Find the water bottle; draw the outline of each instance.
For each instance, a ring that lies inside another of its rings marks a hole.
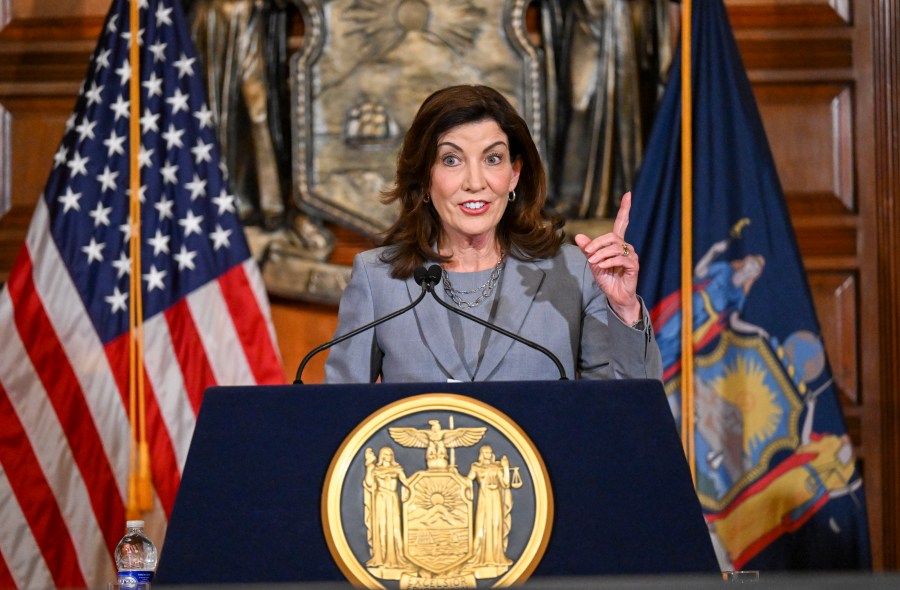
[[[118,544],[115,550],[115,559],[118,582],[121,588],[137,588],[139,584],[150,584],[157,564],[158,553],[157,549],[151,540],[144,534],[144,520],[130,520],[126,522],[127,533]]]

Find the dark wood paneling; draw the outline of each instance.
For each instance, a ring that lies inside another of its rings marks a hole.
[[[852,87],[847,83],[756,83],[754,91],[787,200],[797,200],[803,209],[794,209],[792,213],[848,213],[854,211],[853,120]]]
[[[845,25],[851,22],[851,0],[809,0],[804,2],[796,0],[770,0],[766,3],[755,0],[725,0],[732,24],[736,28],[816,27]]]
[[[874,225],[870,228],[871,238],[865,241],[872,245],[874,282],[878,285],[874,306],[867,309],[870,321],[862,327],[867,331],[867,340],[877,334],[876,348],[882,362],[869,364],[866,368],[876,369],[880,396],[864,426],[872,432],[867,444],[877,446],[883,459],[880,469],[880,485],[876,519],[880,519],[882,537],[877,538],[881,567],[892,570],[900,569],[900,447],[900,138],[900,37],[900,7],[895,0],[874,0],[868,4],[872,7],[873,102],[874,138],[872,176],[866,180],[874,185]]]
[[[14,259],[25,237],[35,203],[41,194],[48,177],[54,154],[62,137],[65,122],[72,110],[74,99],[74,90],[72,95],[59,97],[34,95],[10,96],[0,96],[0,111],[4,112],[9,123],[2,132],[8,133],[10,143],[13,147],[9,157],[9,168],[11,175],[9,183],[11,210],[0,219],[0,282],[5,282]]]
[[[844,406],[858,406],[861,402],[859,388],[859,357],[857,335],[859,330],[857,312],[858,290],[858,282],[855,275],[850,273],[835,273],[815,272],[810,274],[809,280],[816,310],[822,326],[822,333],[835,382]],[[862,442],[857,439],[853,441],[858,445]]]
[[[752,69],[783,70],[810,69],[844,69],[852,67],[852,42],[845,38],[833,38],[830,33],[828,36],[809,38],[801,37],[773,37],[745,34],[737,35],[738,47],[747,68]]]

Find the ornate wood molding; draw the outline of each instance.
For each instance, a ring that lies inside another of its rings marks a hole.
[[[900,363],[896,362],[900,344],[900,230],[900,123],[900,69],[896,57],[900,52],[900,8],[894,0],[873,0],[872,7],[875,151],[874,183],[876,195],[877,227],[878,304],[876,312],[879,327],[881,447],[882,462],[881,477],[881,498],[883,534],[883,570],[897,570],[900,566],[900,489],[900,374]]]

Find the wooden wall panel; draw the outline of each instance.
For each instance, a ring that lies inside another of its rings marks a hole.
[[[778,139],[770,144],[785,194],[795,207],[794,214],[821,213],[840,214],[854,212],[853,121],[853,94],[850,84],[822,83],[759,83],[753,88],[768,136]]]
[[[754,27],[769,28],[787,27],[796,28],[832,26],[848,24],[851,18],[851,0],[770,0],[766,1],[754,0],[726,0],[732,25],[737,28],[750,28]]]
[[[813,273],[810,279],[810,286],[818,317],[821,323],[823,336],[834,379],[843,405],[855,414],[858,422],[859,406],[862,401],[859,390],[859,348],[857,338],[859,327],[857,312],[858,292],[858,282],[854,274],[841,272],[829,273]]]
[[[0,220],[0,281],[5,281],[13,261],[25,236],[35,202],[41,193],[48,176],[55,152],[61,139],[65,123],[72,107],[72,97],[0,96],[0,110],[8,122],[5,131],[12,146],[7,163],[10,176],[3,186],[9,190],[8,201],[12,207]]]
[[[900,570],[900,435],[900,63],[900,5],[894,0],[874,0],[866,4],[871,7],[870,24],[872,34],[862,39],[870,43],[861,49],[874,58],[865,65],[870,68],[874,98],[862,116],[872,118],[871,134],[861,135],[870,146],[871,157],[863,161],[865,183],[871,187],[875,195],[867,213],[863,244],[867,251],[868,278],[872,281],[875,293],[864,301],[866,320],[861,330],[877,355],[875,360],[868,358],[863,371],[878,390],[877,399],[866,401],[867,412],[864,423],[866,430],[864,440],[868,447],[878,450],[883,458],[877,473],[879,498],[876,505],[880,536],[874,539],[876,565],[883,569]]]

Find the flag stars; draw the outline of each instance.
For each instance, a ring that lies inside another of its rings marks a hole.
[[[142,133],[146,135],[149,131],[158,132],[159,130],[157,123],[161,115],[152,113],[149,108],[144,110],[144,113],[140,120]]]
[[[111,263],[113,267],[117,270],[117,278],[121,279],[126,274],[131,275],[131,260],[129,256],[127,256],[124,250],[122,250],[118,259]]]
[[[87,101],[88,106],[101,103],[102,99],[101,95],[104,88],[104,86],[98,86],[97,82],[93,82],[90,90],[85,94]]]
[[[166,99],[166,102],[172,106],[172,114],[174,115],[182,111],[189,112],[188,99],[189,101],[189,95],[182,92],[180,88],[176,88],[174,94],[170,97]]]
[[[114,314],[120,311],[127,311],[128,307],[127,305],[128,297],[128,292],[122,293],[117,286],[116,288],[115,286],[113,294],[105,297],[105,301],[110,304],[111,308],[110,313]]]
[[[148,90],[148,98],[151,98],[155,96],[163,96],[162,85],[163,79],[158,77],[155,72],[152,72],[148,80],[142,83],[142,86]]]
[[[120,175],[118,171],[114,172],[110,170],[109,166],[105,166],[103,173],[96,177],[101,184],[101,191],[111,190],[115,191],[117,187],[116,182],[116,178]]]
[[[173,208],[175,204],[173,200],[169,199],[163,194],[159,201],[154,204],[154,208],[156,208],[160,216],[160,220],[167,219],[173,219],[174,217]]]
[[[235,213],[235,209],[234,205],[235,199],[234,195],[229,195],[223,188],[219,195],[211,200],[218,208],[218,214],[221,215],[227,212]]]
[[[73,112],[68,118],[66,122],[65,127],[66,132],[70,131],[74,128],[76,119],[77,117],[77,113]]]
[[[166,146],[167,150],[171,150],[173,147],[182,148],[183,146],[182,137],[186,131],[182,129],[180,130],[175,128],[174,124],[170,124],[166,132],[162,133],[162,137],[166,142]]]
[[[163,167],[160,170],[164,182],[168,184],[178,184],[177,175],[179,167],[175,164],[167,161]]]
[[[211,151],[214,146],[213,143],[206,144],[202,139],[198,139],[197,144],[190,150],[194,156],[196,165],[204,162],[212,162]]]
[[[76,132],[78,133],[80,141],[84,142],[85,138],[94,139],[95,137],[93,129],[96,125],[96,122],[85,119],[76,127]]]
[[[80,174],[87,176],[87,164],[91,158],[81,156],[77,151],[67,163],[67,166],[71,169],[72,178],[76,177]]]
[[[107,48],[101,51],[97,54],[96,63],[98,67],[98,71],[102,70],[110,66],[109,58],[111,54],[111,49]]]
[[[169,243],[171,236],[163,235],[160,229],[157,229],[155,235],[147,240],[148,244],[153,247],[154,255],[158,257],[161,253],[170,254]]]
[[[55,168],[65,163],[68,153],[68,148],[63,145],[60,145],[54,157],[54,168]]]
[[[131,68],[130,61],[127,60],[122,63],[122,65],[114,71],[119,76],[120,80],[120,85],[123,86],[130,80],[131,74]]]
[[[208,235],[213,243],[213,248],[217,251],[223,247],[228,248],[230,245],[230,235],[232,234],[232,230],[222,228],[220,224],[216,224],[216,229]]]
[[[165,286],[163,280],[167,273],[165,270],[158,270],[155,265],[151,265],[150,271],[146,274],[142,275],[147,284],[147,288],[148,292],[152,292],[155,289],[165,290]]]
[[[182,245],[179,253],[176,253],[173,257],[178,264],[179,271],[182,271],[186,269],[195,270],[194,258],[198,255],[196,251],[188,251],[186,247]]]
[[[80,204],[79,202],[82,195],[81,193],[75,193],[70,186],[67,186],[65,194],[60,196],[58,200],[64,207],[63,214],[73,209],[80,212]]]
[[[141,185],[139,189],[139,199],[140,203],[144,203],[146,200],[146,196],[147,185]],[[130,200],[131,192],[130,188],[126,190],[126,195]]]
[[[153,166],[152,157],[155,151],[154,149],[148,149],[142,144],[139,150],[138,159],[140,168],[149,168]]]
[[[81,248],[81,249],[87,256],[88,260],[87,261],[89,265],[92,261],[103,262],[103,257],[102,252],[105,247],[105,243],[99,243],[92,237],[88,245]]]
[[[200,225],[203,220],[203,216],[197,216],[192,211],[188,210],[185,218],[178,221],[178,224],[184,227],[185,237],[187,237],[194,233],[201,235],[202,231]]]
[[[130,115],[130,101],[125,100],[123,95],[117,97],[116,101],[111,104],[110,107],[115,113],[115,121],[117,122],[121,118],[129,119]]]
[[[191,192],[191,201],[193,201],[200,197],[206,197],[206,188],[207,182],[205,179],[201,179],[197,173],[193,173],[193,180],[185,184],[185,188]]]
[[[156,14],[155,15],[157,23],[161,25],[167,25],[171,26],[173,22],[171,18],[172,8],[165,8],[163,4],[160,4],[157,8]]]
[[[106,226],[110,226],[109,214],[113,211],[111,207],[104,207],[102,202],[98,202],[94,210],[89,212],[89,216],[94,220],[94,226],[97,227],[101,225]]]
[[[204,103],[199,111],[195,112],[194,116],[198,119],[201,129],[208,127],[212,127],[213,112],[209,109],[207,105]]]
[[[127,136],[118,136],[114,130],[112,130],[109,137],[103,140],[103,144],[108,148],[108,158],[112,158],[116,154],[124,155],[124,142],[127,138]]]
[[[165,62],[165,51],[167,44],[161,41],[158,41],[150,46],[149,50],[153,55],[154,63],[161,61]]]
[[[121,35],[127,42],[128,47],[130,48],[132,43],[131,34],[130,30],[128,31],[123,31]],[[140,28],[138,32],[138,46],[141,47],[143,46],[143,37],[145,30],[144,28]]]
[[[179,80],[185,76],[192,76],[194,73],[193,65],[197,59],[193,58],[188,58],[185,53],[182,52],[179,59],[173,63],[178,71]]]

